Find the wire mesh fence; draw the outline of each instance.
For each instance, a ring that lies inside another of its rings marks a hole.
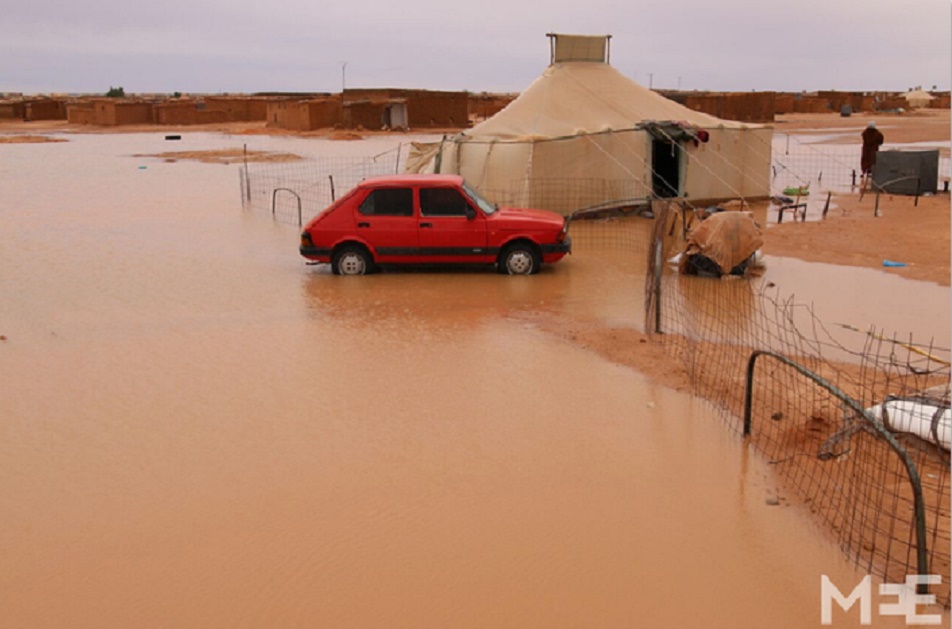
[[[774,137],[771,170],[771,190],[778,193],[785,189],[807,187],[813,191],[848,192],[860,184],[859,159],[859,148],[853,145],[816,144],[788,134],[779,134]]]
[[[505,189],[478,189],[480,193],[494,200],[500,205],[545,209],[565,215],[581,212],[609,214],[613,211],[622,214],[648,210],[653,195],[650,187],[643,181],[632,178],[620,179],[588,178],[533,178],[512,180]],[[592,199],[605,200],[593,204]]]
[[[394,149],[374,156],[362,157],[332,157],[316,158],[284,163],[246,163],[240,171],[240,180],[242,204],[246,209],[271,216],[278,223],[299,226],[331,204],[335,200],[368,177],[400,173],[404,168],[406,152],[401,145]]]
[[[826,325],[808,307],[758,289],[754,283],[740,278],[717,280],[667,272],[662,261],[679,247],[676,211],[661,207],[653,235],[655,252],[646,277],[646,327],[657,330],[670,355],[686,367],[697,394],[713,403],[733,430],[748,434],[749,443],[769,461],[785,499],[803,505],[816,515],[859,568],[891,582],[902,582],[908,574],[940,574],[944,582],[933,590],[942,603],[949,605],[949,467],[948,434],[950,350],[885,334],[879,329],[860,330]],[[751,356],[763,352],[775,357],[751,363]]]
[[[248,163],[241,170],[241,197],[245,207],[272,215],[277,222],[298,225],[318,212],[366,177],[404,172],[409,149],[401,144],[387,152],[365,157],[326,157],[279,163]],[[779,133],[774,135],[773,141],[751,149],[756,153],[770,156],[770,194],[792,196],[805,205],[805,218],[820,219],[829,192],[835,194],[856,191],[862,183],[858,170],[859,150],[858,145],[822,143],[815,138]],[[566,215],[581,209],[595,211],[607,209],[636,210],[649,204],[654,196],[650,178],[632,178],[553,178],[513,179],[503,188],[479,189],[480,193],[501,204],[549,209]],[[952,161],[945,155],[939,157],[939,181],[947,181],[952,175]],[[589,203],[590,198],[606,200],[596,205]],[[681,199],[690,206],[690,199]]]
[[[787,196],[806,204],[806,219],[820,219],[827,193],[840,194],[859,191],[863,184],[862,175],[859,167],[860,147],[854,144],[835,144],[823,143],[823,136],[807,137],[788,134],[775,134],[772,144],[771,173],[771,195]],[[938,162],[938,181],[948,181],[952,173],[952,162],[948,156],[940,155]],[[936,192],[923,189],[923,193]]]

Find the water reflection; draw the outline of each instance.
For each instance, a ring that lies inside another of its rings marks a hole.
[[[747,338],[757,324],[757,300],[752,281],[747,278],[728,276],[721,278],[709,278],[676,274],[676,282],[666,283],[670,290],[677,290],[678,298],[671,301],[672,307],[679,308],[680,312],[669,314],[674,320],[683,319],[689,332],[711,342],[721,340],[732,342]]]
[[[331,276],[328,265],[319,265],[308,269],[301,279],[308,315],[315,318],[333,317],[354,325],[373,325],[388,321],[403,323],[415,320],[427,320],[435,324],[474,324],[524,311],[539,309],[551,310],[561,308],[565,292],[565,273],[555,269],[545,269],[544,273],[534,277],[504,277],[486,269],[413,269],[385,268],[382,272],[357,278]]]
[[[890,335],[895,332],[904,337],[910,336],[918,342],[928,343],[930,339],[939,347],[950,347],[952,303],[949,298],[949,288],[928,282],[909,280],[873,269],[814,263],[791,258],[768,257],[766,273],[759,283],[763,285],[774,285],[778,296],[810,306],[818,318],[830,326],[840,323],[863,329],[874,326]],[[806,320],[804,329],[811,329],[813,325]]]

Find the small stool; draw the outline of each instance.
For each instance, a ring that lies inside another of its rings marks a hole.
[[[788,197],[782,196],[775,196],[771,199],[779,205],[777,223],[780,224],[783,220],[784,212],[788,210],[792,211],[795,223],[799,215],[801,222],[805,221],[805,217],[807,209],[807,202],[799,203]]]
[[[778,224],[782,223],[784,210],[793,210],[794,221],[796,222],[798,215],[802,223],[805,219],[807,207],[807,203],[800,203],[798,204],[794,204],[781,206],[778,211]]]

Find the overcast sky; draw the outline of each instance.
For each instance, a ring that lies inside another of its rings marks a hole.
[[[400,2],[323,0],[0,0],[0,91],[104,93],[110,86],[123,86],[127,93],[165,92],[341,91],[346,61],[346,87],[392,87],[519,92],[543,71],[549,60],[547,32],[612,35],[611,63],[625,75],[657,88],[808,91],[821,89],[902,91],[917,85],[949,90],[952,71],[952,6],[948,0],[672,0],[651,2],[634,0],[483,0],[479,2],[404,0]]]

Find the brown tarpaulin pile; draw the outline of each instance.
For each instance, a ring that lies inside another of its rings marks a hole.
[[[680,269],[683,273],[689,257],[700,253],[709,258],[719,266],[723,274],[729,274],[733,268],[748,258],[763,245],[763,241],[760,228],[748,212],[727,211],[713,214],[693,226],[687,237],[685,252],[680,261]]]

